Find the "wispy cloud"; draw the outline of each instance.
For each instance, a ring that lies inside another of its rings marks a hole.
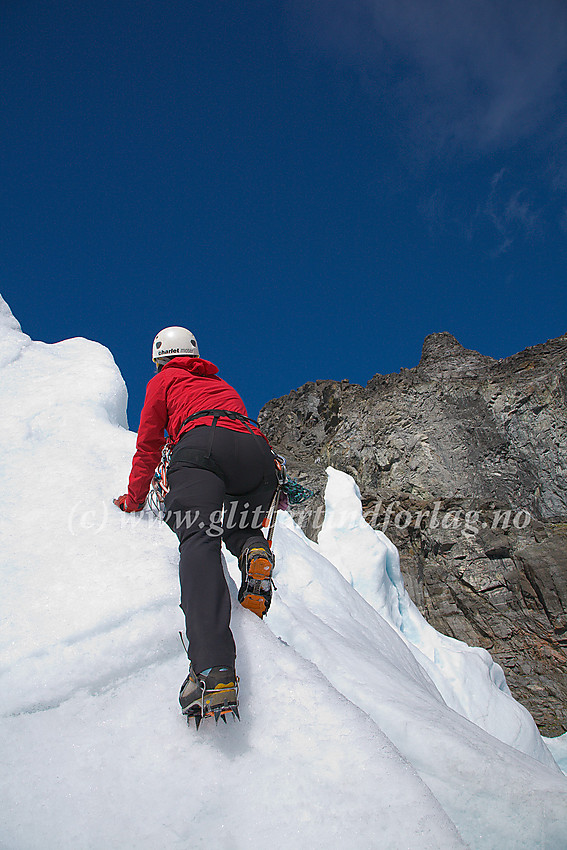
[[[457,198],[437,188],[421,206],[422,213],[433,234],[456,231],[469,243],[480,239],[488,255],[494,259],[508,252],[517,241],[525,241],[533,243],[543,237],[546,226],[545,210],[537,204],[532,192],[525,186],[518,186],[505,167],[493,174],[488,184],[478,186],[478,194],[484,197],[472,214],[459,205]]]
[[[325,48],[339,52],[346,58],[387,73],[396,99],[404,105],[414,125],[442,143],[453,142],[488,150],[518,140],[549,119],[564,90],[567,67],[567,2],[563,0],[292,0],[304,11],[308,11],[314,26],[312,33]]]
[[[486,203],[478,211],[480,217],[485,217],[494,227],[498,236],[498,243],[493,252],[493,256],[499,256],[508,250],[519,235],[531,238],[541,231],[541,212],[535,209],[525,189],[511,191],[505,187],[505,169],[501,169],[492,178],[490,191]]]

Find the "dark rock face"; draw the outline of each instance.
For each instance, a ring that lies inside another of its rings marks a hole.
[[[567,730],[567,416],[567,334],[499,361],[464,348],[448,332],[427,336],[419,365],[392,375],[375,375],[364,388],[345,381],[314,381],[264,406],[259,419],[271,441],[288,460],[289,472],[319,494],[304,508],[295,509],[296,519],[313,539],[322,519],[322,497],[328,464],[351,474],[359,485],[368,522],[385,531],[399,548],[407,589],[426,617],[439,631],[488,649],[504,669],[511,691],[531,712],[544,734],[557,735]]]

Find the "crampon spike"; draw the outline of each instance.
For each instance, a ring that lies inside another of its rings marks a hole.
[[[196,713],[187,716],[187,723],[190,724],[191,719],[194,719],[196,730],[198,730],[203,720],[207,717],[214,717],[216,725],[221,718],[226,725],[227,722],[226,715],[230,713],[233,717],[234,721],[240,721],[238,706],[233,704],[226,704],[214,707],[204,714]]]

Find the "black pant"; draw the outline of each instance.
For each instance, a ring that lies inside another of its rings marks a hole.
[[[215,666],[234,666],[236,650],[230,627],[230,597],[221,562],[221,539],[237,558],[246,544],[266,543],[261,526],[277,485],[273,456],[266,441],[261,437],[216,426],[198,426],[181,437],[172,454],[168,476],[169,492],[165,499],[166,521],[179,538],[181,599],[181,606],[185,616],[190,659],[196,672]],[[221,522],[223,505],[225,517]]]

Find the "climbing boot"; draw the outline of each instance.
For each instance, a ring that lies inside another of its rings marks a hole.
[[[239,564],[242,575],[242,581],[238,596],[239,602],[246,608],[261,618],[266,614],[271,604],[273,583],[272,576],[275,561],[274,556],[267,544],[254,544],[244,549],[239,558]]]

